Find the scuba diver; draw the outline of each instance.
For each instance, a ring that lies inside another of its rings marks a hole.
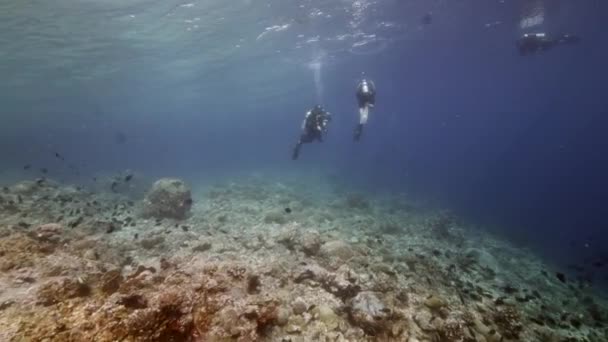
[[[545,33],[526,33],[517,41],[517,45],[520,55],[524,56],[538,52],[542,52],[550,49],[558,45],[569,44],[577,44],[581,39],[577,36],[564,34],[555,38],[547,36]]]
[[[374,107],[375,103],[375,99],[376,91],[373,81],[363,78],[359,83],[357,87],[356,96],[358,102],[359,112],[359,123],[356,127],[354,133],[354,140],[358,142],[362,133],[363,127],[367,122],[370,108]]]
[[[331,114],[323,109],[321,105],[315,105],[313,109],[309,110],[306,114],[301,127],[302,133],[293,151],[292,159],[294,160],[298,159],[301,145],[305,143],[310,143],[316,140],[323,142],[323,134],[327,132],[329,120],[331,122]]]

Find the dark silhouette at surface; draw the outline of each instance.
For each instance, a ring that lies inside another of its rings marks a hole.
[[[566,34],[556,37],[552,37],[544,33],[526,33],[517,42],[517,47],[520,55],[524,56],[549,50],[559,45],[579,43],[581,39],[577,36]]]

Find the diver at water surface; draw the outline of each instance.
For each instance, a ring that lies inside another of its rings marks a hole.
[[[370,109],[374,107],[375,103],[375,99],[376,91],[373,81],[363,78],[359,83],[357,87],[356,93],[356,97],[358,102],[359,112],[359,122],[356,127],[354,133],[354,140],[359,141],[362,133],[363,127],[367,122],[369,114]]]
[[[517,40],[517,47],[521,56],[523,56],[546,51],[558,45],[571,44],[579,43],[581,39],[577,36],[566,34],[560,35],[556,37],[551,37],[544,33],[527,33]]]
[[[322,143],[323,139],[323,134],[327,132],[329,120],[331,122],[331,114],[323,109],[321,105],[316,105],[315,107],[307,112],[301,127],[302,133],[293,151],[292,159],[294,160],[298,159],[300,150],[302,144],[314,142],[316,140]]]

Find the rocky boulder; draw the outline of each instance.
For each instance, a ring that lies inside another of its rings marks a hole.
[[[310,256],[315,255],[319,252],[322,242],[320,235],[317,231],[313,230],[308,230],[303,233],[300,240],[301,247],[304,253]]]
[[[144,199],[143,204],[142,213],[144,217],[183,219],[187,218],[192,205],[191,192],[184,182],[178,179],[164,178],[155,182]]]
[[[342,261],[347,261],[357,255],[356,251],[348,244],[346,242],[339,240],[335,240],[333,241],[329,241],[325,243],[320,247],[320,251],[321,255],[331,260],[336,259],[336,258]]]
[[[349,301],[348,312],[349,310],[349,317],[354,324],[362,328],[367,333],[371,335],[376,335],[388,329],[391,317],[391,310],[384,305],[374,292],[365,291],[359,293]]]

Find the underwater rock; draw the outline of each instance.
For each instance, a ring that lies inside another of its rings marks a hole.
[[[111,294],[117,291],[124,280],[120,270],[119,269],[115,269],[104,273],[101,278],[100,283],[101,281],[101,289],[103,293],[107,294]]]
[[[224,306],[220,311],[216,313],[217,318],[220,323],[220,327],[231,334],[238,334],[238,330],[234,329],[236,324],[239,324],[239,314],[235,308],[231,306]]]
[[[367,333],[371,335],[376,335],[388,329],[391,312],[392,311],[383,304],[374,292],[366,291],[362,291],[349,301],[349,306],[348,308],[350,320],[356,325],[360,327]]]
[[[151,299],[149,304],[145,299],[138,296],[122,297],[121,304],[130,308],[137,308],[126,317],[119,321],[112,321],[109,327],[115,336],[123,336],[123,339],[128,336],[127,340],[138,341],[187,341],[192,332],[194,322],[191,313],[193,304],[187,291],[181,291],[174,289],[165,289],[155,298]]]
[[[59,224],[55,223],[49,223],[38,226],[32,234],[35,239],[45,242],[56,243],[60,241],[63,230],[63,226]]]
[[[243,316],[251,321],[255,322],[257,326],[256,331],[263,333],[274,325],[278,324],[279,306],[277,302],[272,300],[270,300],[259,304],[255,306],[249,306],[244,312]],[[281,318],[283,321],[284,317]]]
[[[279,326],[284,326],[288,323],[290,315],[290,311],[286,308],[284,307],[280,307],[277,309],[276,320],[276,324]]]
[[[204,252],[209,250],[212,248],[212,244],[209,242],[204,242],[192,247],[192,251],[195,252]]]
[[[79,279],[65,278],[57,281],[53,280],[45,283],[38,289],[38,303],[45,306],[52,305],[71,298],[82,297],[89,295],[91,291],[89,286]]]
[[[309,264],[300,269],[295,272],[294,279],[294,283],[299,283],[304,282],[308,280],[312,280],[316,282],[321,282],[328,277],[328,271],[320,266],[316,264]]]
[[[39,190],[39,184],[34,181],[22,181],[10,187],[10,192],[17,194],[29,196],[34,194],[35,193]]]
[[[145,249],[152,249],[161,244],[166,240],[163,236],[155,236],[157,237],[153,237],[145,238],[140,241],[140,245]]]
[[[347,265],[342,265],[335,274],[332,274],[326,278],[323,284],[324,289],[333,294],[344,301],[356,296],[361,291],[361,287],[359,284],[359,276],[351,269]]]
[[[299,315],[307,311],[307,306],[305,302],[301,297],[297,297],[291,304],[292,310],[294,314]]]
[[[100,220],[95,220],[88,225],[89,230],[93,233],[97,233],[101,232],[109,234],[117,231],[120,230],[120,226],[117,223],[108,221]]]
[[[463,324],[459,322],[447,322],[438,329],[437,334],[439,341],[463,341],[465,338],[465,329]]]
[[[301,235],[300,242],[301,246],[304,253],[310,256],[315,255],[319,252],[322,242],[320,235],[317,231],[313,230],[308,230]]]
[[[353,257],[357,254],[350,245],[343,241],[339,240],[333,240],[335,241],[330,241],[323,244],[320,249],[321,255],[328,258],[332,259],[337,258],[343,261],[347,261]]]
[[[86,250],[83,255],[83,258],[89,260],[98,260],[99,257],[97,253],[94,249],[88,249],[90,250]]]
[[[361,288],[357,283],[358,276],[350,269],[347,266],[343,266],[335,273],[330,272],[316,264],[311,264],[305,266],[296,273],[294,280],[297,283],[307,282],[309,284],[315,286],[321,285],[324,290],[345,301],[357,295]]]
[[[52,253],[56,245],[45,242],[39,241],[27,235],[19,233],[20,234],[14,234],[0,239],[0,272],[34,266],[37,261],[44,256]]]
[[[310,319],[305,319],[304,317],[297,315],[293,316],[290,316],[288,324],[285,328],[285,331],[290,334],[298,334],[302,333],[302,331],[310,321]]]
[[[255,294],[260,292],[261,281],[259,275],[254,274],[250,274],[247,279],[247,292],[250,294]]]
[[[0,302],[0,311],[4,310],[10,307],[15,304],[15,301],[10,299]]]
[[[434,295],[432,295],[426,299],[424,303],[429,309],[434,310],[438,310],[446,306],[446,302],[439,297]]]
[[[318,306],[313,310],[313,314],[317,319],[325,324],[329,330],[333,330],[337,328],[339,324],[340,320],[339,316],[336,314],[332,308],[324,304]]]
[[[186,219],[190,211],[192,204],[191,192],[184,182],[178,179],[163,178],[155,182],[147,194],[143,201],[143,208],[142,213],[144,217],[164,218],[168,218],[181,220]]]
[[[276,241],[280,244],[284,245],[287,249],[291,251],[295,250],[295,249],[298,244],[298,232],[297,228],[292,225],[288,225],[288,226],[283,228],[279,233]]]
[[[434,316],[433,314],[426,310],[418,310],[412,317],[417,326],[422,330],[428,332],[432,331],[437,330],[437,328],[443,324],[443,320],[439,317]]]
[[[116,299],[116,303],[130,309],[143,309],[148,307],[148,302],[144,297],[139,294],[129,294],[125,295],[119,295]]]

